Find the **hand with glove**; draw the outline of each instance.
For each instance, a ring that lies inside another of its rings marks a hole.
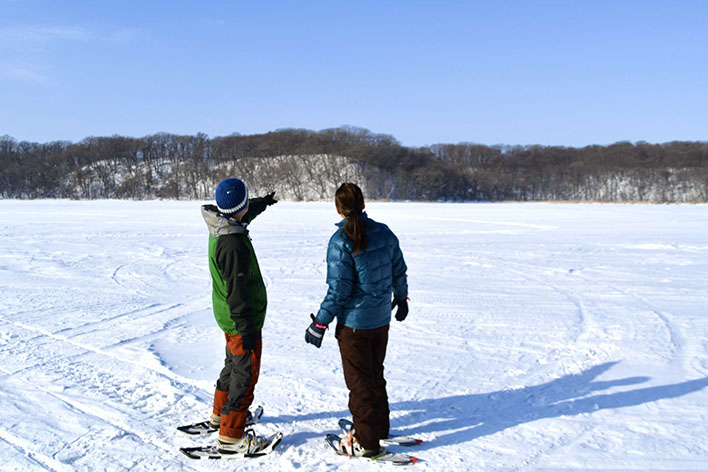
[[[261,339],[261,333],[262,332],[258,331],[253,333],[247,334],[241,334],[241,338],[242,344],[243,349],[247,351],[255,351],[257,347],[257,341]]]
[[[396,320],[400,322],[404,320],[407,316],[409,311],[407,298],[402,300],[393,300],[391,308],[392,310],[398,306],[395,316]]]
[[[307,329],[305,334],[305,338],[306,342],[314,345],[315,347],[320,348],[327,326],[320,324],[314,314],[310,314],[312,321],[310,325]]]
[[[273,192],[264,197],[263,198],[265,202],[268,206],[270,206],[278,202],[278,200],[274,199],[275,191],[273,191]]]

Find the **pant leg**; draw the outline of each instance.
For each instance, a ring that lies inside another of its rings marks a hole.
[[[389,420],[390,414],[388,399],[386,388],[386,381],[384,375],[384,363],[388,340],[389,325],[373,330],[372,351],[372,363],[374,380],[375,402],[375,408],[378,415],[379,433],[379,439],[388,438],[389,434],[390,424]]]
[[[254,389],[259,377],[262,348],[262,341],[258,340],[256,351],[248,351],[243,349],[241,335],[227,335],[227,350],[231,353],[230,370],[228,381],[228,395],[220,411],[221,416],[220,435],[232,438],[240,438],[244,432],[248,410],[254,399]]]
[[[376,333],[380,328],[376,330],[355,330],[341,326],[337,326],[337,336],[344,370],[345,382],[350,392],[349,399],[349,408],[352,415],[356,437],[360,444],[366,449],[378,449],[382,429],[388,429],[388,406],[383,377],[383,359],[385,355],[385,345],[381,350],[381,336]]]
[[[216,383],[216,387],[214,395],[213,409],[212,413],[217,416],[220,416],[225,403],[228,397],[229,386],[229,382],[231,374],[231,362],[233,355],[229,349],[228,344],[228,335],[225,333],[226,344],[224,366],[221,371]]]

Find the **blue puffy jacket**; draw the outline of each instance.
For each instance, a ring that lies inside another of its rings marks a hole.
[[[317,319],[320,324],[329,325],[334,318],[343,325],[355,329],[373,329],[389,324],[391,320],[391,295],[397,300],[407,299],[407,268],[397,238],[386,225],[376,222],[363,213],[362,217],[365,222],[365,234],[368,240],[366,248],[357,256],[353,255],[352,245],[344,233],[345,220],[337,223],[338,229],[330,239],[327,252],[327,278],[328,290],[317,315]]]

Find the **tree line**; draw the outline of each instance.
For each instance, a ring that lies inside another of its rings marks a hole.
[[[214,186],[226,176],[241,176],[257,194],[276,189],[281,198],[297,200],[329,200],[340,183],[347,181],[359,183],[368,199],[443,201],[567,200],[576,201],[708,202],[708,142],[674,142],[659,144],[621,142],[609,145],[578,148],[554,146],[490,146],[470,143],[444,144],[416,148],[404,146],[391,136],[353,127],[342,127],[319,131],[287,129],[261,134],[224,136],[156,134],[139,138],[119,136],[89,137],[79,142],[58,141],[46,143],[18,141],[8,136],[0,136],[0,198],[143,199],[212,199]]]

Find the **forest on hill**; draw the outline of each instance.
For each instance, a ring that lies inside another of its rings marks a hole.
[[[438,144],[427,147],[406,147],[391,136],[352,126],[324,130],[284,129],[262,134],[215,137],[160,133],[139,138],[119,136],[85,138],[79,142],[57,141],[45,143],[18,141],[9,136],[0,136],[0,198],[141,199],[180,199],[211,200],[216,183],[227,176],[239,176],[247,182],[255,195],[275,189],[281,198],[303,201],[331,199],[337,186],[347,181],[360,183],[368,199],[381,200],[446,201],[593,201],[620,202],[708,202],[708,142],[679,141],[660,144],[620,142],[605,146],[595,145],[581,148],[533,145]]]

